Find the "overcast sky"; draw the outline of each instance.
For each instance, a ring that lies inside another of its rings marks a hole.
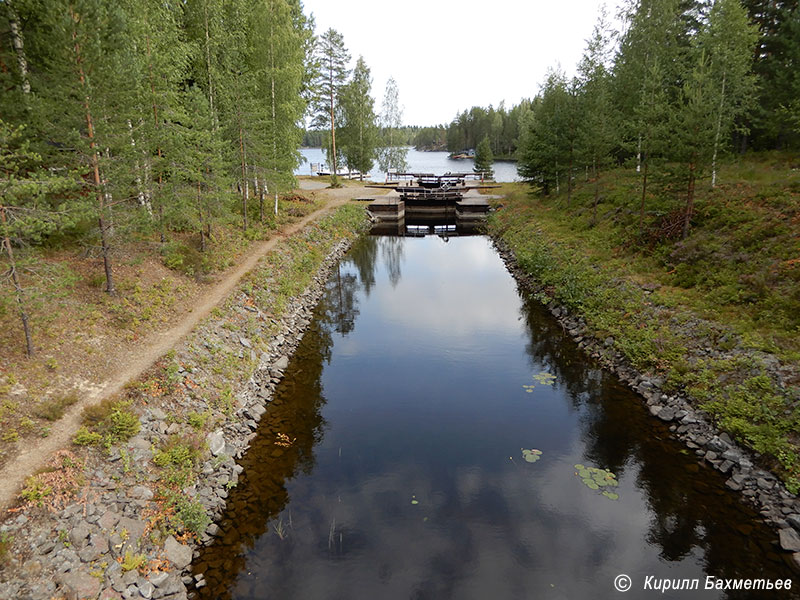
[[[314,15],[317,35],[332,27],[342,33],[354,63],[359,54],[363,56],[372,73],[376,112],[380,110],[387,80],[391,75],[397,82],[406,125],[429,125],[449,123],[459,111],[475,106],[498,105],[503,99],[508,107],[536,94],[548,68],[559,64],[567,73],[572,74],[595,24],[602,2],[595,0],[463,0],[456,2],[437,0],[368,1],[364,0],[304,0],[305,13]],[[617,0],[607,2],[610,18],[616,13]]]

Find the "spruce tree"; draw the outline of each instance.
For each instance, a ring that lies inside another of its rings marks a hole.
[[[473,168],[474,172],[480,174],[481,180],[486,179],[492,179],[494,175],[493,172],[493,163],[494,159],[488,135],[481,140],[476,149],[475,158],[475,163]]]
[[[608,27],[605,21],[605,15],[601,16],[588,43],[587,48],[578,66],[580,85],[580,108],[582,116],[580,120],[578,144],[584,160],[592,172],[594,183],[593,222],[597,222],[597,207],[599,199],[599,190],[600,174],[611,163],[611,152],[618,140],[611,100],[610,75],[606,68],[609,43]]]

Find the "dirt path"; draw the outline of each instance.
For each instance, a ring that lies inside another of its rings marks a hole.
[[[318,192],[327,201],[324,206],[276,233],[274,237],[251,248],[238,264],[210,289],[201,296],[190,312],[166,330],[152,334],[142,346],[128,356],[129,360],[111,377],[98,383],[98,391],[88,394],[77,403],[57,422],[53,424],[48,437],[23,450],[0,470],[0,509],[8,508],[14,501],[26,478],[42,465],[51,454],[69,443],[72,436],[79,427],[83,409],[121,391],[126,383],[137,378],[184,337],[219,304],[228,296],[245,274],[255,267],[259,260],[282,240],[300,230],[308,224],[347,202],[353,195],[353,188],[343,188],[335,190],[322,190]]]

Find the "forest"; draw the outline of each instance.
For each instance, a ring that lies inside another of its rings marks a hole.
[[[576,173],[595,172],[632,160],[643,179],[656,163],[682,164],[687,187],[701,172],[712,171],[722,152],[800,149],[800,9],[797,1],[730,0],[644,0],[626,3],[620,16],[621,31],[612,28],[608,16],[601,17],[572,78],[557,66],[551,69],[538,94],[508,109],[502,103],[496,108],[473,107],[458,114],[449,125],[421,129],[413,142],[419,149],[473,150],[485,136],[495,156],[517,156],[524,177],[540,186],[544,192],[571,186]]]
[[[396,84],[390,80],[380,122],[373,106],[370,70],[361,57],[352,71],[342,36],[333,29],[315,37],[313,19],[307,16],[300,0],[180,0],[110,3],[103,0],[4,0],[0,5],[0,232],[3,260],[9,264],[8,284],[0,295],[0,314],[20,313],[29,355],[35,352],[28,319],[29,305],[54,280],[71,281],[75,275],[53,276],[40,253],[66,248],[79,249],[85,258],[102,258],[101,288],[111,296],[118,295],[114,261],[123,259],[131,244],[155,246],[167,267],[198,275],[225,265],[234,248],[265,236],[280,223],[284,196],[294,188],[307,116],[328,132],[327,139],[340,142],[333,155],[349,167],[367,172],[376,158],[387,164],[402,160],[408,135],[399,131],[402,120]]]
[[[614,30],[607,15],[601,15],[573,77],[554,66],[536,95],[513,106],[475,107],[459,112],[449,125],[405,126],[397,83],[390,77],[379,109],[373,96],[371,72],[363,56],[353,66],[342,35],[332,28],[317,36],[300,0],[177,0],[109,3],[102,0],[4,0],[0,5],[0,236],[10,275],[0,310],[24,312],[26,282],[37,283],[32,269],[17,269],[35,249],[74,246],[102,259],[103,290],[114,295],[114,248],[135,239],[156,243],[167,265],[195,262],[208,269],[207,249],[226,231],[239,228],[242,239],[255,239],[276,223],[283,194],[292,189],[301,144],[324,147],[332,168],[368,172],[377,160],[383,170],[406,168],[406,145],[425,150],[481,149],[484,156],[517,159],[519,174],[544,195],[565,190],[568,204],[579,176],[594,184],[594,211],[601,199],[603,176],[615,167],[634,168],[638,178],[639,226],[644,230],[646,205],[655,190],[667,190],[684,203],[659,226],[685,237],[689,233],[698,180],[717,185],[719,161],[728,153],[800,149],[800,7],[797,0],[626,0]]]

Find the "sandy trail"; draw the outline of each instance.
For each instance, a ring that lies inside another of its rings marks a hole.
[[[85,407],[99,402],[120,392],[128,382],[136,379],[161,357],[181,341],[203,319],[234,290],[241,278],[257,265],[259,260],[282,240],[300,230],[308,224],[347,202],[353,196],[354,188],[346,188],[318,191],[324,197],[325,205],[298,221],[278,231],[271,239],[257,244],[244,255],[239,263],[224,275],[222,279],[200,296],[191,311],[168,329],[150,335],[143,345],[138,347],[129,356],[129,361],[103,381],[98,382],[98,391],[88,394],[70,408],[63,418],[53,424],[48,437],[24,449],[0,470],[0,509],[4,510],[12,505],[27,477],[40,467],[53,452],[69,444],[72,437],[80,426],[81,414]]]

